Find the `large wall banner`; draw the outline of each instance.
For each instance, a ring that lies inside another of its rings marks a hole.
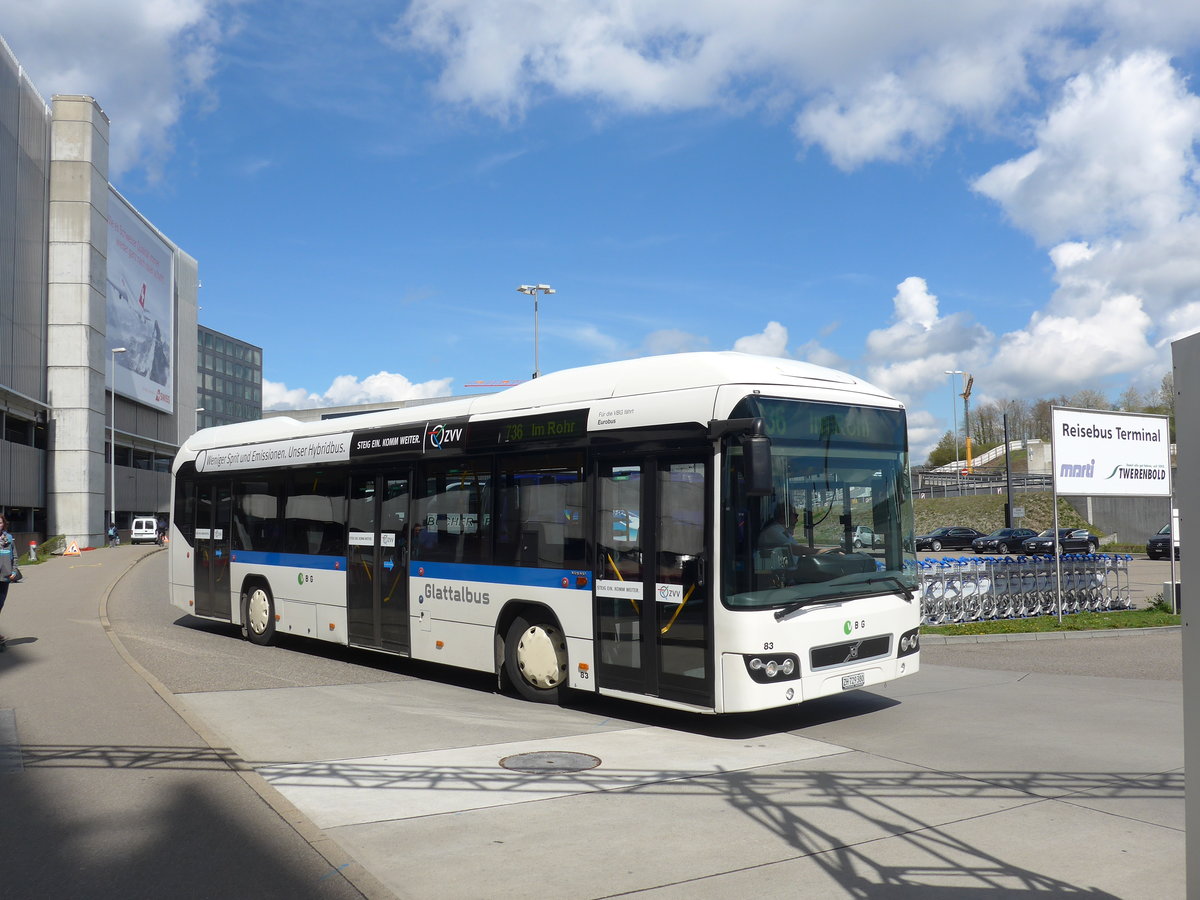
[[[1171,496],[1170,437],[1167,417],[1061,408],[1053,408],[1052,413],[1052,445],[1055,489],[1059,495]]]
[[[173,412],[174,337],[174,272],[172,251],[115,192],[110,189],[108,209],[107,302],[107,366],[112,364],[112,348],[125,347],[127,352],[115,355],[115,371],[110,373],[109,386],[118,393],[167,413]]]

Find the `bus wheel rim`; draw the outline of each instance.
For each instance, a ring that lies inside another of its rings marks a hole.
[[[259,588],[250,593],[247,607],[248,623],[252,631],[257,634],[262,634],[267,627],[270,605],[265,593]]]
[[[516,660],[522,676],[529,684],[542,689],[553,689],[562,683],[566,667],[566,654],[561,635],[552,625],[531,625],[521,636],[516,649]]]

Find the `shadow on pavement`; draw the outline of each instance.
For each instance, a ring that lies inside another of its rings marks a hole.
[[[24,771],[0,776],[0,892],[9,897],[81,897],[96,898],[165,897],[348,898],[361,896],[331,867],[313,865],[311,850],[281,821],[272,835],[255,828],[261,800],[240,805],[211,772],[229,773],[219,754],[194,747],[23,746]]]

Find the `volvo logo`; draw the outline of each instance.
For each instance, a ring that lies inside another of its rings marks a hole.
[[[858,656],[862,641],[849,645],[849,651],[845,661],[848,662],[857,658]]]

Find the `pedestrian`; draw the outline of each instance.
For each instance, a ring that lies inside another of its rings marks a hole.
[[[16,541],[7,529],[7,517],[0,513],[0,612],[2,612],[11,580],[16,570],[17,558]],[[6,645],[6,638],[0,633],[0,649]]]
[[[119,538],[117,528],[114,521],[114,523],[110,524],[108,531],[109,546],[111,547],[119,545]]]

